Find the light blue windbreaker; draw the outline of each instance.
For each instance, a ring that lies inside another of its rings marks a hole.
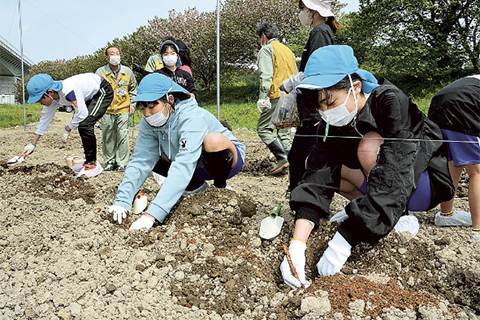
[[[182,195],[192,178],[202,153],[203,140],[208,133],[215,132],[221,133],[232,141],[239,150],[243,160],[245,157],[245,146],[209,112],[199,106],[194,98],[178,102],[164,127],[151,127],[143,117],[141,121],[134,152],[126,169],[123,180],[119,187],[114,204],[130,211],[134,197],[158,161],[161,154],[165,154],[172,162],[166,179],[154,200],[146,212],[162,222]],[[198,165],[203,166],[203,162]]]

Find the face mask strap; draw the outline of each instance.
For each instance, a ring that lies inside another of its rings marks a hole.
[[[325,135],[323,139],[323,142],[325,142],[327,138],[329,129],[329,124],[330,120],[329,122],[330,117],[331,116],[327,115],[326,124]]]
[[[355,89],[353,85],[353,81],[350,74],[348,74],[349,80],[350,78],[351,87],[355,103],[356,107],[357,110],[358,107],[358,103],[357,98],[355,93]]]

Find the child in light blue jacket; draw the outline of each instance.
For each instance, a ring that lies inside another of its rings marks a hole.
[[[135,100],[143,115],[139,128],[139,132],[135,147],[113,205],[108,210],[113,213],[113,219],[119,223],[126,217],[126,212],[131,210],[134,197],[152,170],[167,177],[153,202],[142,217],[132,224],[131,229],[151,228],[155,220],[162,222],[182,195],[203,191],[209,186],[204,180],[213,180],[216,188],[229,188],[225,181],[239,172],[242,168],[245,157],[245,146],[209,112],[199,107],[195,99],[184,89],[164,75],[151,73],[140,82]]]

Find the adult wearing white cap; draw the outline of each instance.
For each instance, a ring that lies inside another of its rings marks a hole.
[[[280,266],[284,282],[293,288],[308,285],[305,275],[305,256],[306,244],[312,230],[329,217],[329,206],[336,191],[352,201],[345,208],[347,219],[341,223],[316,267],[321,276],[332,275],[340,271],[350,255],[352,247],[362,242],[376,243],[393,229],[407,210],[425,211],[454,196],[454,188],[448,171],[446,153],[440,128],[423,114],[401,90],[386,80],[377,81],[370,72],[360,69],[351,47],[334,45],[321,48],[313,53],[307,64],[303,81],[296,87],[310,105],[315,107],[325,123],[324,138],[318,140],[308,157],[306,172],[299,186],[292,191],[290,206],[295,212],[295,229],[289,249],[293,263],[300,280],[293,277],[286,258]]]
[[[325,46],[334,44],[334,36],[342,27],[336,20],[332,10],[333,1],[319,0],[299,0],[299,20],[304,25],[313,27],[303,51],[299,68],[299,73],[286,80],[280,89],[289,93],[298,82],[302,80],[303,72],[311,54],[317,49]],[[309,153],[315,143],[318,124],[321,119],[317,112],[313,112],[305,104],[300,96],[297,99],[297,106],[300,120],[300,124],[297,130],[290,150],[288,156],[288,160],[290,164],[290,181],[288,189],[292,190],[297,186],[305,171],[305,160]]]

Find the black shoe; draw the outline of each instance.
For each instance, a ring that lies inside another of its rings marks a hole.
[[[105,166],[104,171],[112,171],[116,170],[116,164],[112,162],[107,162],[106,164],[106,168]]]
[[[118,165],[117,167],[117,171],[124,172],[126,168],[126,165]]]
[[[283,170],[289,166],[289,163],[287,157],[288,154],[285,149],[281,141],[277,138],[277,139],[268,145],[267,146],[276,158],[277,162],[276,166],[271,170],[269,172],[270,175],[275,175],[281,173],[282,171]]]

